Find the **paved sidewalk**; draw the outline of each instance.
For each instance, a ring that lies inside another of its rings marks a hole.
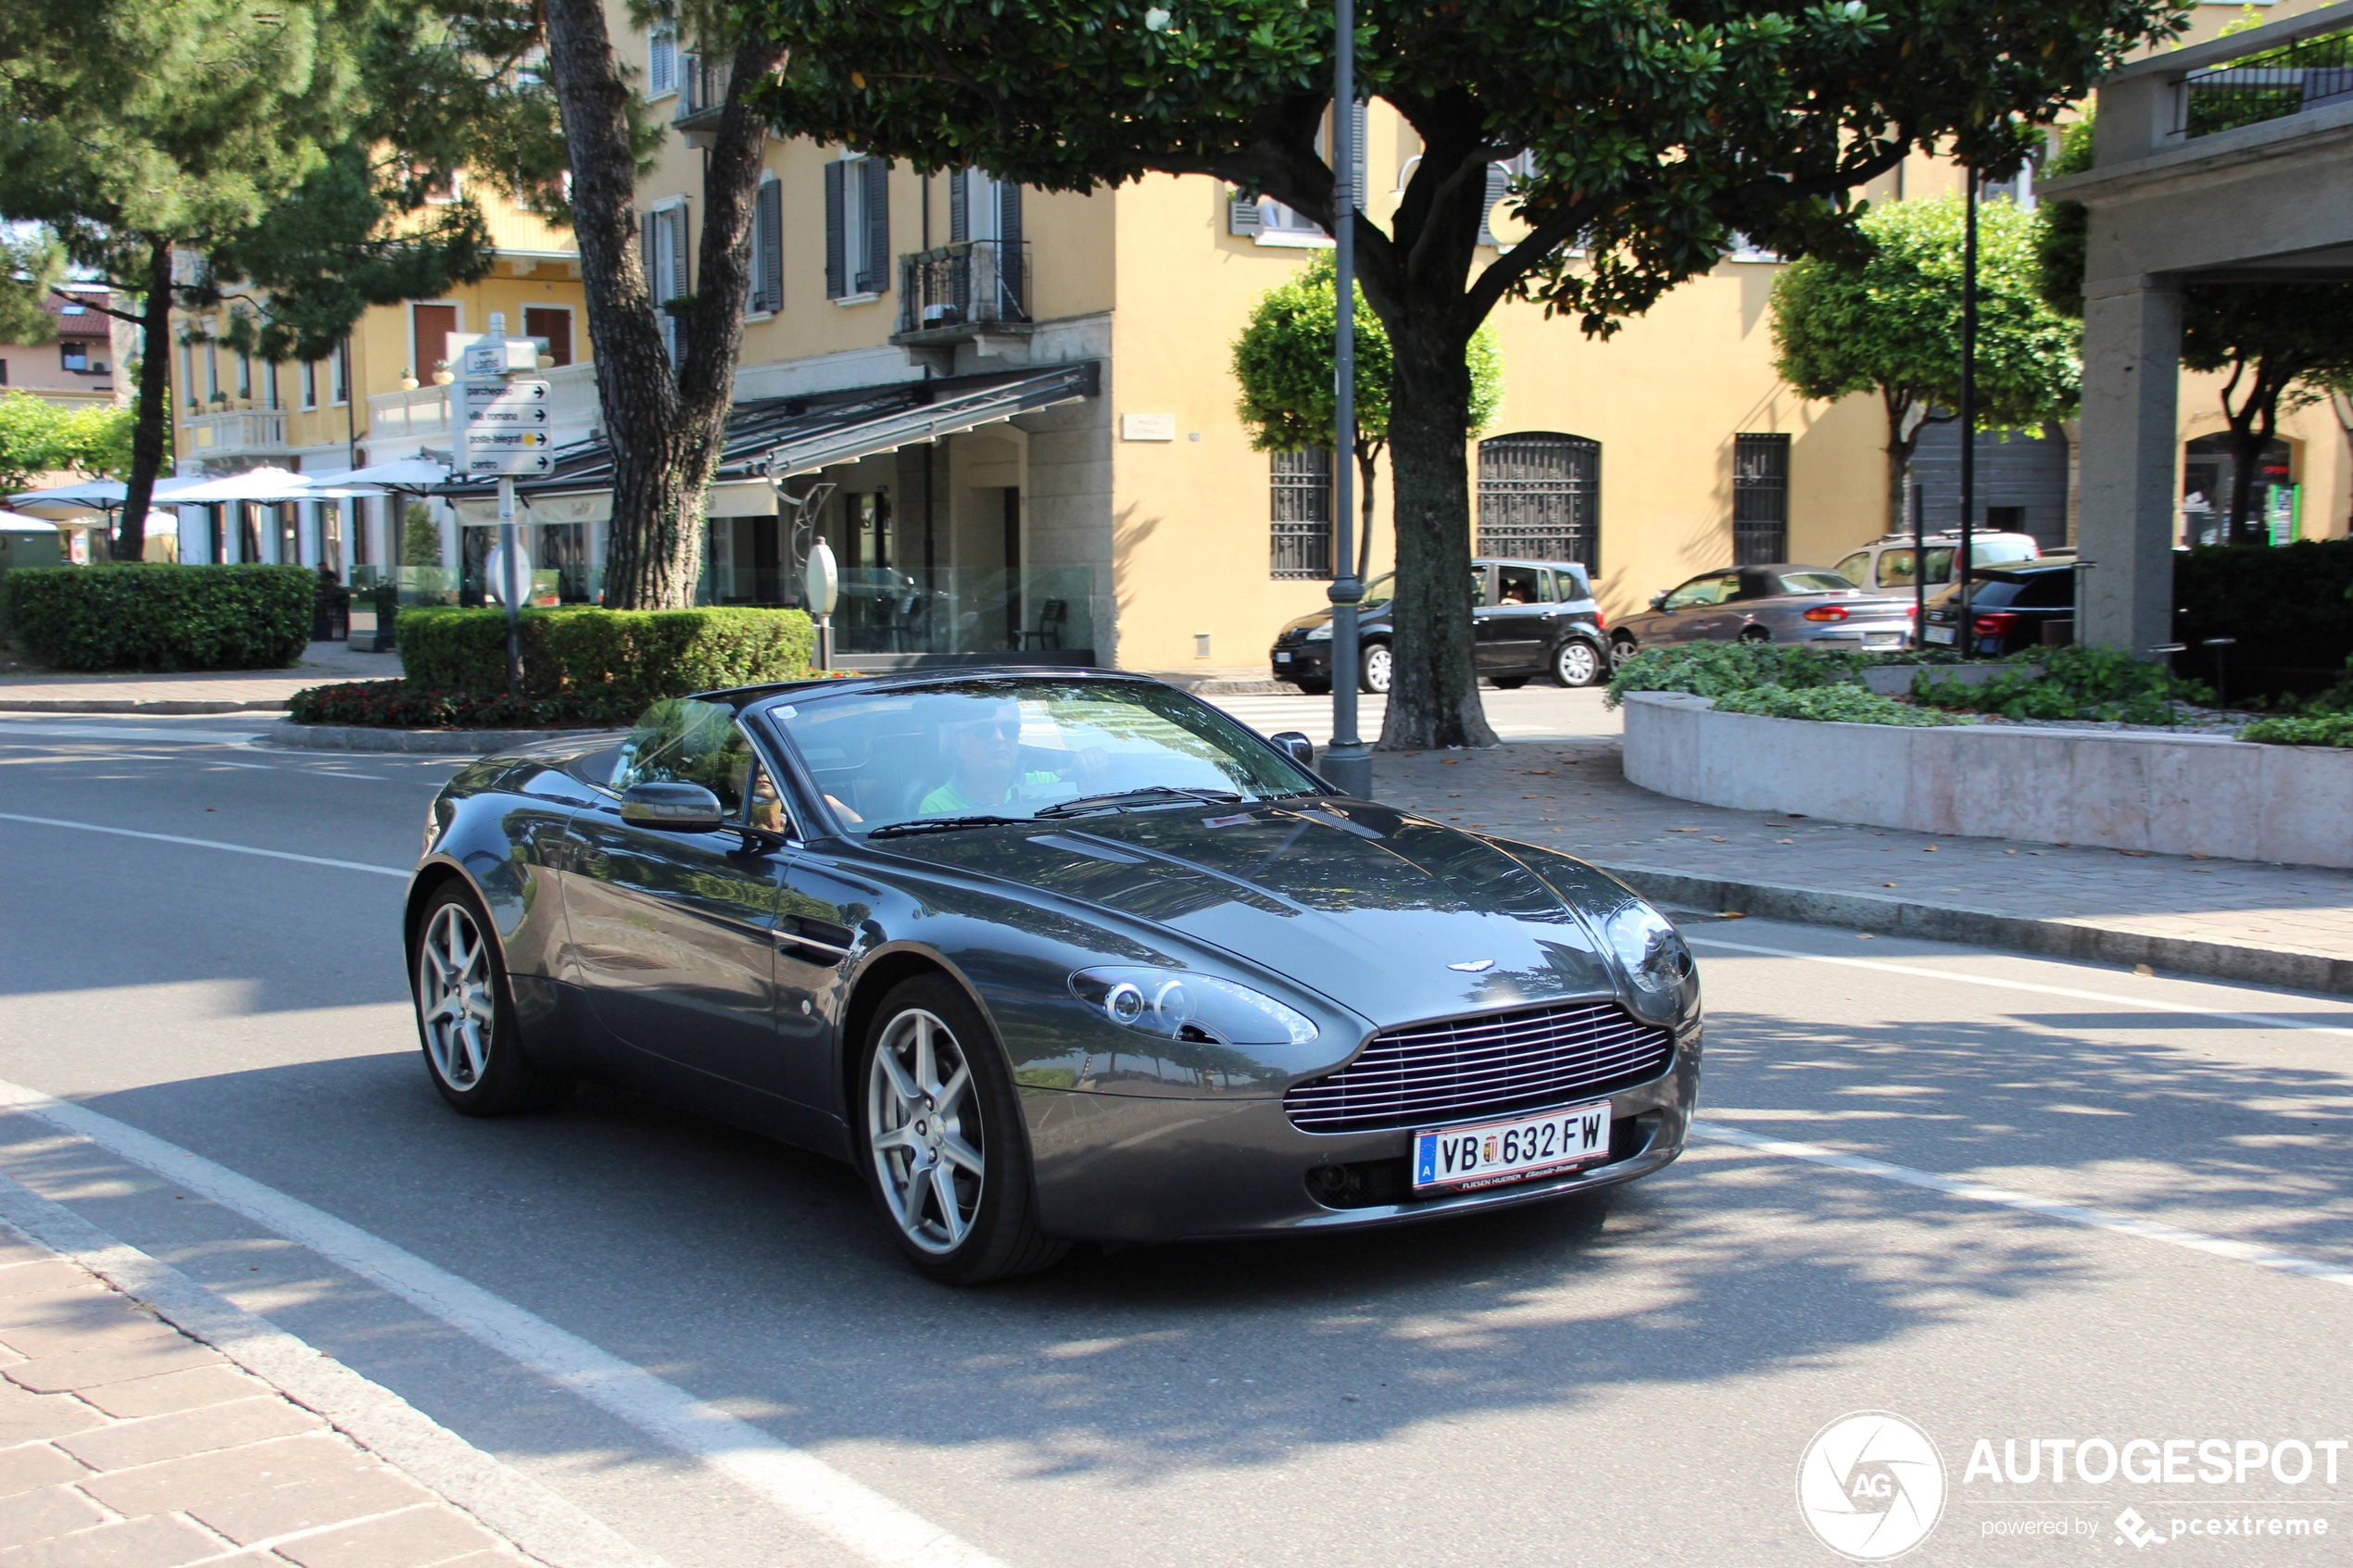
[[[165,1568],[201,1562],[245,1568],[424,1568],[431,1564],[487,1568],[528,1561],[483,1526],[209,1347],[186,1336],[74,1264],[0,1223],[0,1568]]]
[[[397,678],[403,673],[397,653],[355,653],[344,643],[310,643],[300,664],[293,669],[158,674],[139,672],[84,674],[48,672],[0,674],[0,712],[140,712],[164,714],[284,709],[293,693],[308,686],[344,681]]]
[[[1646,792],[1624,780],[1618,742],[1594,741],[1520,742],[1480,752],[1375,754],[1376,797],[1461,825],[1558,847],[1611,870],[1649,897],[1682,909],[1743,913],[2045,952],[2353,995],[2353,873],[2322,869],[1883,830],[1693,804]]]

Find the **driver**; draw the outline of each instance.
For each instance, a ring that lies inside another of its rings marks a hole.
[[[990,705],[988,717],[950,721],[942,726],[942,738],[953,768],[949,781],[924,797],[918,809],[921,816],[945,816],[1000,812],[1032,791],[1048,789],[1076,775],[1090,777],[1101,771],[1102,761],[1100,752],[1080,752],[1062,770],[1023,768],[1019,740],[1022,724],[1018,702],[1007,700]]]

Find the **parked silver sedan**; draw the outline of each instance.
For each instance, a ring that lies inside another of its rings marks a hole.
[[[1642,646],[1699,641],[1784,642],[1894,651],[1912,646],[1912,600],[1864,592],[1831,569],[1792,562],[1716,569],[1653,596],[1650,610],[1626,618],[1611,632],[1613,662],[1621,662]]]

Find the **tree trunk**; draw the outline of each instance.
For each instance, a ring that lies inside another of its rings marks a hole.
[[[1466,440],[1471,378],[1465,363],[1468,335],[1409,312],[1403,321],[1389,322],[1394,360],[1389,443],[1395,495],[1397,571],[1393,615],[1393,678],[1379,747],[1388,751],[1493,746],[1498,740],[1482,714],[1472,646],[1470,504]]]
[[[1378,460],[1383,443],[1379,441],[1363,441],[1355,445],[1359,471],[1360,523],[1356,545],[1356,574],[1361,584],[1368,577],[1372,555],[1372,537],[1376,508],[1374,490]]]
[[[2251,521],[2253,487],[2264,455],[2275,433],[2278,402],[2296,374],[2259,360],[2253,366],[2254,381],[2245,400],[2234,409],[2230,407],[2228,385],[2223,392],[2223,406],[2231,433],[2233,470],[2224,542],[2234,545],[2264,543],[2269,531]]]
[[[1886,517],[1883,533],[1893,534],[1904,530],[1906,512],[1909,461],[1917,444],[1917,424],[1907,430],[1913,405],[1909,397],[1882,387],[1881,395],[1887,420],[1886,462]]]
[[[705,167],[703,222],[686,355],[673,375],[645,270],[634,206],[635,163],[630,145],[629,90],[615,66],[600,0],[545,0],[548,54],[573,178],[572,196],[606,438],[613,453],[612,519],[603,602],[612,608],[675,608],[692,606],[699,575],[708,488],[722,454],[748,289],[751,206],[761,160],[765,127],[744,105],[744,94],[774,69],[779,51],[752,38],[739,44],[721,127]]]
[[[172,271],[171,248],[168,241],[158,237],[151,242],[147,283],[142,314],[142,350],[137,412],[132,441],[132,464],[112,554],[116,560],[138,561],[144,558],[145,524],[154,487],[162,465],[168,434],[167,396],[170,373],[170,332]]]

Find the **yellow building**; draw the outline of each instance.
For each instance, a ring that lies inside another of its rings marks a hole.
[[[729,455],[713,495],[708,595],[723,602],[790,602],[810,539],[822,533],[846,569],[840,647],[864,657],[1063,647],[1126,667],[1164,671],[1261,665],[1276,628],[1326,601],[1328,490],[1294,460],[1252,451],[1236,412],[1230,350],[1256,300],[1328,241],[1272,202],[1249,206],[1208,178],[1159,177],[1084,197],[1003,187],[974,172],[929,177],[801,140],[775,140],[766,152]],[[1775,376],[1768,300],[1777,259],[1738,252],[1602,344],[1524,304],[1496,312],[1507,390],[1498,418],[1471,447],[1478,552],[1584,560],[1606,611],[1621,615],[1688,576],[1741,559],[1832,562],[1885,529],[1883,416],[1876,396],[1808,404]],[[640,231],[657,301],[693,293],[703,157],[725,81],[664,32],[635,27],[617,2],[607,8],[617,47],[673,132],[639,190]],[[2020,526],[2057,546],[2070,537],[2067,433],[1982,457],[1979,526]],[[2305,535],[2343,533],[2349,489],[2346,438],[2324,408],[2298,415],[2282,433]],[[535,518],[585,529],[597,559],[609,513],[584,452],[568,477],[523,486]],[[1411,130],[1377,101],[1368,117],[1368,209],[1380,220],[1401,197],[1416,149]],[[1881,201],[1957,189],[1957,171],[1922,157],[1866,194]],[[1920,466],[1919,503],[1932,526],[1955,521],[1931,443]],[[2192,377],[2183,400],[2185,443],[2220,424],[2208,379]],[[1385,473],[1373,546],[1377,571],[1390,555]],[[2200,36],[2235,13],[2207,6]],[[2008,193],[2032,201],[2031,176]]]
[[[556,366],[560,417],[571,438],[585,438],[593,425],[594,387],[576,245],[571,234],[489,190],[478,194],[496,246],[492,273],[439,299],[376,307],[360,319],[337,354],[319,362],[271,364],[233,352],[223,342],[226,312],[173,315],[173,444],[179,477],[216,476],[267,465],[319,477],[421,455],[447,462],[452,440],[448,389],[435,378],[501,312],[510,335],[540,336]],[[269,561],[326,566],[347,578],[352,566],[384,566],[396,547],[396,495],[379,499],[266,507],[181,508],[182,559],[198,562]],[[459,542],[446,507],[434,506],[447,561],[457,561]]]

